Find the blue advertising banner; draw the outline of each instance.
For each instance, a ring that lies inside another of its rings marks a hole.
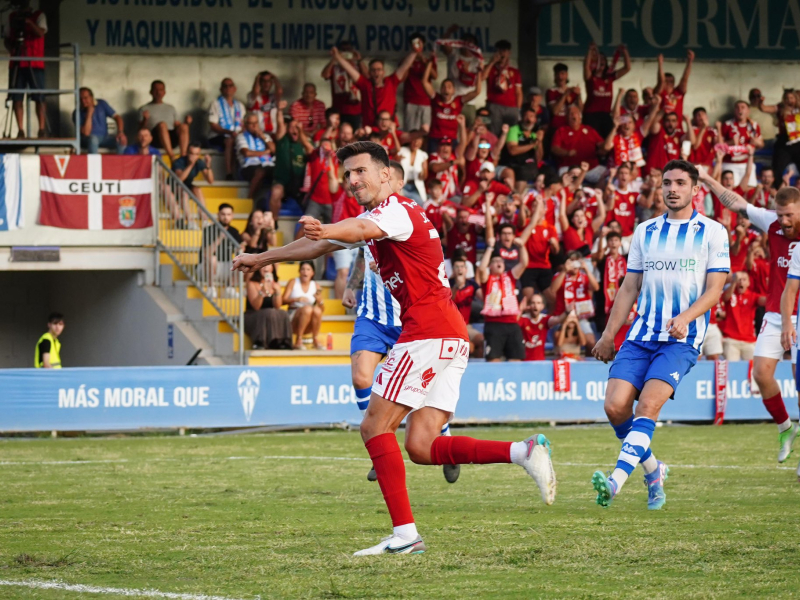
[[[53,370],[20,369],[0,371],[0,431],[132,430],[154,428],[222,428],[273,425],[307,425],[360,420],[348,366],[288,367],[244,367],[223,367],[86,368]],[[572,363],[570,392],[554,392],[552,362],[532,363],[471,363],[463,378],[456,420],[469,422],[552,421],[605,421],[603,405],[608,367],[599,362]],[[661,420],[709,421],[714,419],[713,363],[700,362],[682,382],[675,399],[662,410]],[[759,420],[769,418],[759,398],[751,395],[747,379],[748,363],[730,363],[726,420]],[[791,416],[798,418],[797,394],[789,362],[781,362],[776,373]]]

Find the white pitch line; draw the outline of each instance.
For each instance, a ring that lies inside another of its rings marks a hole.
[[[181,458],[149,458],[138,461],[127,459],[88,460],[72,461],[67,460],[59,461],[0,461],[0,466],[15,466],[38,465],[48,466],[55,465],[72,465],[76,466],[98,464],[134,464],[154,462],[175,462],[189,460],[196,458],[208,461],[210,457],[188,456]],[[360,462],[371,462],[370,458],[354,457],[285,455],[264,455],[260,456],[234,456],[224,457],[216,460],[302,460]],[[670,467],[689,469],[720,469],[747,470],[796,470],[792,467],[759,465],[715,465],[679,464],[669,463]],[[586,463],[564,462],[555,461],[555,466],[582,467],[588,467],[599,468],[605,466],[600,463]],[[410,463],[409,459],[403,462]]]
[[[104,594],[132,597],[161,598],[173,600],[242,600],[233,598],[213,595],[186,593],[163,592],[158,590],[148,589],[116,588],[78,584],[69,584],[58,581],[24,580],[17,581],[11,580],[0,580],[0,586],[7,586],[24,587],[32,589],[51,589],[83,593]],[[260,599],[260,595],[253,598]]]

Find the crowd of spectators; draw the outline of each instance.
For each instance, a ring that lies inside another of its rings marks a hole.
[[[666,72],[660,55],[653,88],[626,88],[623,79],[632,66],[627,49],[621,45],[610,59],[591,43],[583,62],[584,89],[572,83],[567,65],[554,65],[552,88],[523,87],[521,73],[510,63],[511,43],[496,41],[492,55],[486,57],[471,34],[438,40],[431,48],[419,34],[409,39],[409,52],[394,69],[380,58],[366,62],[348,42],[335,47],[320,76],[331,83],[331,107],[318,100],[316,85],[307,82],[296,100],[285,99],[281,82],[269,71],[258,73],[244,102],[237,100],[235,83],[227,77],[207,112],[211,146],[224,153],[227,179],[247,180],[259,217],[248,223],[247,248],[257,252],[273,244],[276,225],[289,201],[325,223],[356,215],[360,210],[342,184],[334,150],[357,139],[382,144],[401,174],[400,193],[418,202],[440,232],[454,299],[469,326],[474,355],[491,360],[542,360],[551,343],[555,357],[580,361],[602,330],[626,270],[626,256],[635,225],[666,212],[661,190],[661,167],[671,159],[684,158],[708,169],[718,181],[759,206],[772,207],[776,190],[790,182],[800,164],[800,94],[787,89],[780,101],[770,105],[757,88],[730,106],[730,117],[711,124],[705,107],[685,107],[695,55],[689,50],[681,78]],[[733,281],[714,312],[704,355],[749,358],[761,316],[769,256],[764,234],[727,209],[703,186],[693,201],[696,210],[725,224],[730,232]],[[189,116],[181,121],[172,106],[164,102],[166,84],[155,80],[151,86],[152,101],[141,108],[136,144],[128,147],[116,111],[86,88],[81,90],[81,138],[89,152],[105,147],[131,153],[167,152],[177,174],[189,184],[199,172],[214,181],[197,145],[189,142]],[[305,273],[282,294],[282,303],[291,303],[293,333],[317,335],[322,307],[314,305],[313,273]],[[248,303],[254,306],[267,295],[274,283],[265,272],[248,286]],[[261,336],[259,343],[287,345],[285,337]],[[353,261],[336,261],[342,283]],[[108,134],[107,118],[118,120],[118,135]],[[475,103],[485,90],[485,106]]]

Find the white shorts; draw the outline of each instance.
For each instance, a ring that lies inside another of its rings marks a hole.
[[[785,351],[781,343],[781,334],[780,315],[777,313],[766,313],[762,321],[762,326],[755,345],[754,357],[762,357],[780,360],[784,357]],[[792,364],[796,364],[797,360],[797,349],[794,345],[791,350],[791,358]]]
[[[719,355],[723,354],[722,336],[721,332],[717,324],[709,324],[705,335],[704,342],[701,348],[701,354],[705,356],[712,355]]]
[[[336,270],[346,269],[350,269],[355,259],[355,257],[359,250],[359,248],[347,248],[339,250],[333,252],[333,257]]]
[[[415,410],[424,407],[432,407],[454,414],[459,397],[460,382],[468,362],[469,352],[469,342],[459,339],[429,339],[396,344],[390,351],[373,384],[372,391],[387,400],[408,406]]]

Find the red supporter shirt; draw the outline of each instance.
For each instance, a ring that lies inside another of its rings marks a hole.
[[[478,284],[472,279],[467,279],[464,288],[459,289],[455,289],[455,278],[450,279],[450,285],[453,290],[455,295],[454,300],[456,307],[464,320],[465,324],[469,324],[471,317],[472,304],[477,292],[479,289]]]
[[[551,246],[549,240],[558,238],[555,228],[545,223],[539,223],[532,231],[526,245],[529,255],[529,260],[527,268],[548,269],[552,267],[550,259]]]
[[[323,102],[315,100],[310,107],[303,103],[301,99],[293,102],[290,108],[291,118],[304,128],[305,132],[310,134],[321,128],[325,127],[326,123],[325,112],[325,106]]]
[[[761,133],[759,124],[748,119],[744,124],[737,123],[734,119],[730,119],[722,125],[722,135],[726,143],[736,146],[752,145],[754,139],[760,137]],[[748,152],[739,150],[734,153],[725,156],[724,161],[737,163],[746,162],[749,156]]]
[[[690,161],[696,165],[701,164],[711,168],[715,157],[714,145],[719,142],[716,128],[708,127],[703,135],[697,148],[692,150],[690,154]],[[695,136],[699,136],[700,128],[694,127]]]
[[[614,208],[608,212],[606,219],[606,225],[614,220],[619,221],[621,228],[623,237],[632,235],[635,227],[636,211],[636,201],[639,193],[630,190],[624,191],[615,188],[614,193]]]
[[[611,113],[612,109],[613,95],[613,83],[616,78],[616,73],[612,72],[611,74],[605,77],[594,77],[585,81],[587,92],[587,99],[584,108],[584,113]]]
[[[635,124],[635,129],[639,131],[643,123],[649,112],[649,107],[643,107],[647,109],[642,113],[641,109],[644,108],[640,106],[634,109],[629,109],[623,105],[620,109],[620,116],[626,116],[631,119],[632,119]]]
[[[578,96],[570,89],[567,94],[566,99],[561,110],[557,112],[551,111],[551,115],[550,128],[554,131],[563,126],[567,126],[567,112],[569,107],[574,104],[577,104]],[[545,96],[548,107],[557,102],[562,96],[564,92],[555,87],[547,90]]]
[[[643,166],[645,163],[643,151],[643,139],[639,131],[635,130],[630,136],[626,138],[619,134],[615,135],[614,139],[613,158],[613,163],[615,167],[619,167],[623,162],[632,162],[639,167]]]
[[[663,90],[659,93],[662,99],[661,108],[665,113],[673,112],[677,114],[679,123],[682,122],[683,116],[683,109],[684,95],[682,91],[675,87],[670,93]]]
[[[567,150],[575,150],[576,154],[572,156],[558,156],[556,159],[559,167],[568,167],[575,164],[579,164],[584,161],[592,168],[596,167],[599,163],[597,156],[597,145],[604,141],[592,127],[586,125],[582,125],[576,130],[568,126],[560,127],[555,134],[551,145]]]
[[[581,238],[577,230],[571,226],[563,233],[563,238],[564,252],[568,254],[570,251],[578,250],[586,245],[590,248],[592,247],[593,239],[593,233],[591,227],[587,225],[584,230],[584,236]]]
[[[448,199],[460,194],[459,177],[457,164],[453,164],[445,170],[434,174],[430,166],[434,164],[445,162],[436,152],[429,155],[429,168],[430,178],[438,180],[442,182],[442,193],[444,199]]]
[[[737,232],[733,230],[731,231],[730,258],[731,265],[730,272],[735,273],[746,269],[745,265],[749,247],[752,242],[758,240],[759,236],[756,232],[749,230],[746,233],[739,247],[739,253],[733,253],[733,247],[737,237]]]
[[[647,166],[647,170],[656,169],[660,171],[667,162],[674,159],[680,159],[681,139],[685,133],[680,129],[676,129],[672,134],[668,134],[663,126],[657,134],[648,136]]]
[[[594,309],[592,297],[593,293],[590,287],[588,275],[582,271],[578,271],[575,275],[569,275],[565,276],[563,283],[557,292],[554,313],[560,315],[570,310],[575,309],[579,318],[589,318],[594,316]]]
[[[522,80],[519,70],[509,65],[502,67],[496,64],[490,69],[487,80],[487,103],[492,104],[496,104],[508,107],[518,107],[517,96],[517,88],[521,88],[522,84]]]
[[[436,139],[449,138],[456,140],[458,131],[457,115],[461,114],[463,105],[461,96],[455,96],[450,102],[446,102],[444,98],[441,94],[437,94],[430,102],[431,110],[431,117],[429,138]]]
[[[451,259],[456,249],[461,248],[466,252],[467,259],[474,264],[477,260],[477,249],[476,245],[478,240],[478,236],[477,229],[475,225],[470,224],[466,232],[464,233],[459,232],[456,226],[447,232],[447,257]]]
[[[549,321],[550,317],[548,315],[540,314],[538,319],[534,320],[528,317],[522,317],[518,320],[522,331],[525,348],[525,360],[530,361],[545,360],[545,344],[549,327]]]
[[[497,195],[511,195],[511,189],[505,185],[496,180],[492,180],[487,188],[487,192]],[[462,199],[471,196],[475,191],[479,189],[479,182],[476,180],[469,180],[463,185]],[[485,215],[485,208],[486,194],[484,193],[478,197],[478,199],[471,209]]]
[[[720,328],[724,337],[744,342],[753,343],[757,340],[754,327],[758,295],[748,289],[744,294],[734,293],[729,300],[724,303],[724,309],[726,316]]]
[[[340,190],[337,194],[333,194],[332,223],[336,223],[343,220],[356,217],[364,212],[364,208],[358,203],[355,197],[345,191],[344,186],[340,186]]]
[[[496,164],[491,154],[484,159],[480,159],[477,155],[474,159],[466,161],[465,170],[465,179],[468,181],[473,179],[475,180],[479,179],[480,172],[480,168],[485,161],[494,164]]]
[[[331,85],[332,106],[340,111],[341,115],[360,115],[362,110],[362,105],[359,90],[347,72],[338,64],[338,63],[333,66],[330,79]]]
[[[444,263],[439,236],[419,205],[414,201],[401,196],[392,195],[374,209],[358,216],[377,224],[387,236],[378,240],[370,240],[367,244],[372,255],[375,259],[384,285],[401,306],[402,331],[396,343],[405,343],[418,340],[453,338],[468,341],[466,325],[452,298],[449,282],[445,275]]]
[[[321,158],[320,148],[317,148],[308,158],[306,169],[306,180],[311,191],[309,199],[323,205],[331,205],[333,202],[333,198],[330,192],[328,182],[328,175],[329,165],[328,160]],[[337,169],[335,162],[334,169]]]
[[[380,143],[391,157],[395,157],[400,148],[395,144],[395,139],[390,130],[384,133],[379,130],[377,132],[382,134],[383,136]],[[396,132],[398,139],[402,133],[399,129]]]
[[[430,99],[421,83],[428,63],[421,55],[418,55],[410,67],[404,83],[403,92],[403,96],[404,104],[410,104],[426,106],[430,105]],[[435,63],[435,55],[430,59]]]
[[[395,116],[396,108],[396,102],[397,92],[400,82],[396,74],[393,74],[384,78],[383,86],[379,87],[375,87],[371,80],[361,75],[355,84],[361,92],[362,102],[362,110],[363,124],[373,126],[377,123],[377,116],[380,112],[387,111]]]
[[[443,213],[449,214],[454,221],[460,206],[448,200],[444,200],[441,204],[437,204],[431,200],[428,200],[424,206],[425,213],[428,219],[432,222],[439,233],[443,235]]]

